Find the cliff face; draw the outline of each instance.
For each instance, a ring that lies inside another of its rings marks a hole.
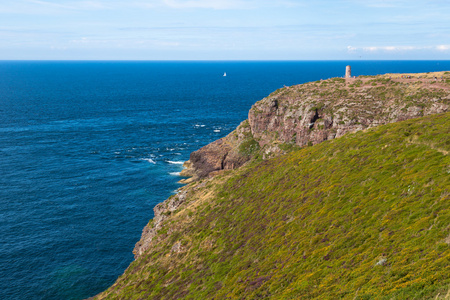
[[[365,298],[434,298],[439,293],[447,293],[450,282],[448,263],[450,256],[450,207],[449,113],[416,119],[371,129],[375,126],[448,111],[450,103],[450,73],[413,74],[408,80],[396,74],[352,79],[333,79],[280,89],[255,104],[249,112],[249,119],[243,122],[229,135],[192,153],[184,173],[191,176],[193,182],[154,208],[155,216],[144,229],[140,240],[133,251],[136,259],[111,288],[95,298],[100,299],[207,299],[306,298],[310,299]],[[281,156],[294,148],[300,150]],[[251,158],[274,158],[263,160]],[[365,130],[356,134],[345,134]]]
[[[392,74],[345,79],[337,78],[283,88],[254,104],[249,112],[249,118],[241,123],[235,130],[225,137],[205,146],[191,154],[190,159],[185,165],[182,175],[192,177],[181,182],[188,183],[207,177],[212,177],[224,170],[230,170],[238,168],[257,155],[268,158],[282,154],[295,147],[302,147],[341,137],[347,133],[355,132],[380,125],[450,111],[450,72],[435,73],[404,75]],[[141,240],[137,243],[133,252],[137,258],[148,249],[157,232],[161,229],[164,222],[172,212],[177,210],[189,197],[186,190],[182,189],[178,194],[159,204],[154,209],[154,219],[144,228]]]
[[[443,299],[448,292],[450,281],[449,263],[450,259],[450,133],[450,112],[386,125],[350,134],[266,160],[254,160],[235,170],[223,171],[215,176],[198,180],[182,188],[180,192],[155,207],[155,217],[145,229],[134,251],[136,259],[110,289],[96,297],[96,299],[375,299]]]
[[[133,253],[136,259],[140,256],[149,248],[151,243],[154,239],[158,231],[163,228],[164,221],[169,217],[171,213],[178,209],[180,205],[186,202],[187,194],[186,190],[179,191],[180,192],[154,207],[154,217],[149,224],[144,227],[140,241],[136,244]]]
[[[249,160],[259,149],[259,145],[254,141],[248,121],[246,120],[240,124],[237,128],[227,136],[205,146],[198,150],[191,153],[189,161],[184,164],[185,168],[180,175],[184,176],[188,176],[192,178],[181,182],[188,183],[197,179],[206,177],[209,175],[214,175],[217,171],[234,169],[239,167]]]
[[[221,170],[238,168],[256,154],[266,158],[284,153],[293,146],[302,147],[337,138],[347,133],[361,130],[380,125],[448,111],[450,102],[450,72],[433,73],[405,75],[391,74],[376,76],[367,76],[347,79],[337,78],[309,83],[280,89],[255,104],[249,112],[248,121],[243,122],[237,129],[226,137],[210,144],[192,153],[184,175],[202,178]]]

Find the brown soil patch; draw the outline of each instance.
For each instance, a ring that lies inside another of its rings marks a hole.
[[[381,78],[385,79],[388,78],[395,82],[398,82],[408,84],[413,84],[417,86],[422,88],[433,89],[442,89],[446,91],[450,90],[450,84],[445,80],[450,80],[450,72],[446,71],[439,72],[417,73],[390,73],[382,75],[372,76],[368,77],[362,76],[350,78],[346,78],[347,85],[353,83],[358,80],[362,81],[364,85],[369,81],[374,79]]]

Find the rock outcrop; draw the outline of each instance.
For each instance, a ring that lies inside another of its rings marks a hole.
[[[380,125],[448,111],[450,102],[450,72],[405,75],[391,74],[376,76],[363,76],[356,78],[333,78],[280,89],[253,105],[249,113],[248,120],[243,122],[238,128],[227,136],[192,153],[186,165],[188,168],[182,173],[186,176],[192,176],[192,180],[213,175],[222,170],[237,168],[249,160],[252,156],[257,155],[267,158],[281,154],[294,147],[303,147],[339,137],[345,134]]]
[[[136,259],[149,248],[149,246],[159,230],[163,228],[164,221],[169,217],[171,213],[177,210],[181,204],[185,203],[187,198],[187,190],[181,190],[180,192],[154,207],[154,217],[151,222],[144,227],[140,241],[136,244],[133,253]]]
[[[362,130],[372,127],[427,115],[445,112],[450,109],[450,73],[443,75],[430,74],[421,74],[405,79],[400,75],[371,76],[347,79],[337,78],[283,88],[276,91],[252,106],[248,120],[243,121],[236,129],[228,135],[191,153],[190,160],[184,163],[185,168],[181,175],[190,178],[181,182],[188,183],[216,175],[223,170],[229,170],[238,168],[257,155],[263,158],[268,158],[282,154],[295,147],[304,147],[340,137],[345,134]],[[148,248],[155,235],[162,227],[168,216],[188,200],[188,189],[181,189],[179,193],[154,207],[154,219],[144,228],[141,240],[137,243],[133,252],[137,258]],[[435,77],[442,78],[441,82],[434,80]]]
[[[240,124],[237,128],[227,136],[211,143],[198,150],[191,153],[189,162],[188,160],[184,165],[185,169],[181,173],[182,176],[192,177],[192,179],[187,181],[182,181],[182,183],[188,183],[199,178],[203,178],[217,171],[233,169],[240,167],[251,158],[253,153],[259,150],[259,145],[254,141],[248,121],[246,120]]]
[[[450,156],[450,112],[448,112],[373,128],[263,161],[254,161],[237,169],[199,180],[181,188],[179,192],[155,208],[155,218],[145,229],[135,251],[136,259],[109,289],[98,295],[94,299],[354,299],[356,294],[359,298],[412,299],[439,299],[439,293],[447,293],[450,281],[449,265],[450,245]]]
[[[241,298],[283,298],[286,291],[292,291],[292,298],[322,298],[329,292],[328,298],[354,295],[365,287],[365,294],[373,298],[382,290],[390,292],[389,299],[408,292],[413,298],[418,292],[406,286],[399,293],[397,285],[387,283],[382,273],[373,268],[395,267],[396,274],[409,274],[410,270],[428,269],[424,283],[434,287],[428,295],[434,295],[448,286],[448,272],[435,273],[445,269],[448,253],[450,237],[446,221],[449,194],[448,187],[448,113],[404,122],[344,138],[339,142],[333,142],[246,167],[208,179],[222,170],[235,169],[257,156],[267,158],[289,151],[294,147],[303,147],[375,126],[448,111],[450,107],[450,72],[442,75],[442,81],[425,77],[415,80],[382,76],[351,79],[333,79],[280,89],[257,103],[249,111],[249,119],[243,122],[229,135],[194,152],[184,171],[197,181],[180,189],[178,193],[154,208],[154,218],[145,228],[133,252],[136,260],[110,289],[99,295],[97,299],[117,298],[178,299],[185,297],[200,299],[225,298],[231,295]],[[375,273],[379,274],[376,287],[371,283],[354,288]],[[430,285],[437,278],[443,278],[441,286]],[[416,285],[416,278],[411,275],[408,282]],[[317,284],[310,284],[304,278],[313,278]],[[434,72],[426,76],[439,77]],[[425,284],[417,287],[423,292]],[[357,176],[346,176],[355,171]],[[348,278],[343,284],[341,278]]]
[[[166,237],[176,231],[177,226],[172,224],[168,224],[167,220],[169,219],[180,210],[184,209],[190,205],[194,206],[201,200],[210,196],[210,191],[206,188],[208,182],[213,179],[208,179],[201,182],[196,182],[193,184],[180,188],[177,194],[173,195],[163,202],[154,207],[154,217],[144,228],[142,232],[141,238],[136,244],[133,251],[136,260],[147,250],[153,245],[159,242],[160,234],[158,237],[158,232],[162,229],[166,229]],[[180,252],[185,248],[178,242],[173,245],[173,252]]]
[[[241,166],[255,156],[267,158],[282,154],[295,147],[304,147],[340,137],[345,134],[362,130],[375,126],[448,111],[450,107],[450,72],[415,74],[400,75],[392,74],[345,79],[337,78],[281,88],[253,105],[246,120],[228,135],[191,153],[190,160],[185,163],[181,175],[189,178],[180,182],[187,183],[216,175],[221,171],[235,169]],[[133,252],[136,258],[146,250],[168,216],[188,200],[188,189],[182,189],[179,193],[154,207],[154,219],[144,228],[141,240],[137,243]]]

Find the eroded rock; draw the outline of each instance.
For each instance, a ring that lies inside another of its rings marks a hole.
[[[345,134],[355,132],[380,125],[448,111],[450,101],[450,85],[445,81],[431,84],[418,78],[405,81],[401,76],[385,75],[346,79],[336,78],[282,88],[254,104],[249,112],[248,120],[241,123],[238,128],[227,136],[210,144],[191,154],[188,167],[183,175],[192,177],[191,181],[214,174],[221,170],[238,168],[256,154],[260,154],[264,158],[269,158],[285,152],[283,145],[303,147],[340,137]],[[245,151],[252,144],[248,141],[256,141],[259,147],[258,151]]]

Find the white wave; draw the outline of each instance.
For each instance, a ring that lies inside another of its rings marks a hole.
[[[185,163],[182,161],[170,161],[169,159],[168,163],[170,164],[174,164],[181,165]]]
[[[174,176],[180,176],[180,172],[170,172],[169,175]]]
[[[150,158],[144,158],[140,160],[144,160],[150,163],[155,164],[157,163],[152,159]]]
[[[201,127],[205,127],[206,125],[201,124],[197,124],[193,126],[197,128]]]
[[[213,131],[215,132],[220,132],[222,130],[217,129],[215,130]]]

